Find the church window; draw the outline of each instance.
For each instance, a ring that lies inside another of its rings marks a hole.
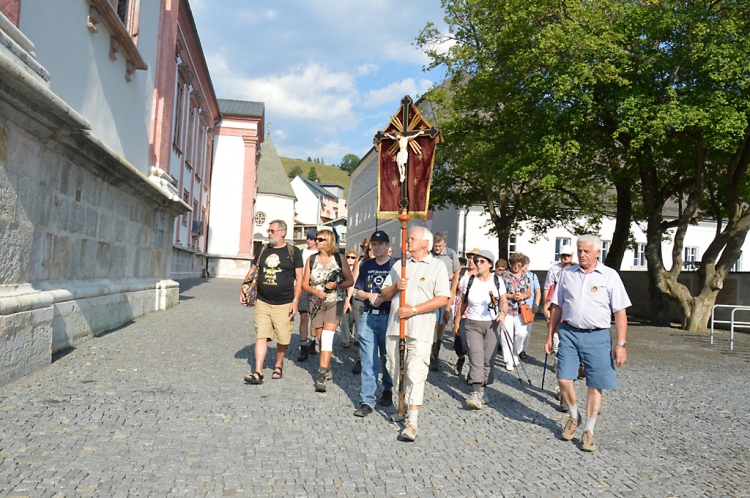
[[[256,226],[261,226],[265,223],[267,218],[265,213],[261,211],[260,211],[256,213],[255,218],[255,222]]]

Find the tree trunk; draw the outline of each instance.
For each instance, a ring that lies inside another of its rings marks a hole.
[[[693,304],[691,313],[683,321],[683,329],[694,332],[704,332],[708,330],[708,323],[710,319],[712,310],[718,295],[718,290],[712,291],[705,290],[693,299]]]
[[[605,265],[616,270],[619,273],[630,236],[630,226],[633,214],[631,195],[631,185],[627,181],[621,180],[615,184],[617,195],[617,201],[616,224],[609,250],[605,261]]]

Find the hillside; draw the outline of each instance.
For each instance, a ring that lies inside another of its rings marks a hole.
[[[345,198],[348,191],[349,182],[350,178],[348,172],[344,171],[337,167],[314,163],[303,160],[280,157],[283,166],[287,174],[297,165],[302,169],[303,175],[306,179],[311,167],[314,166],[321,183],[335,183],[340,185],[345,188],[344,195]]]

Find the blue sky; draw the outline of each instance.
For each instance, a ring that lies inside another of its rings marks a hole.
[[[407,93],[415,98],[443,80],[443,72],[438,70],[425,73],[422,68],[430,61],[414,44],[417,35],[428,22],[434,22],[441,30],[445,28],[440,0],[295,0],[192,0],[191,5],[217,97],[266,102],[266,121],[272,123],[271,134],[281,156],[296,158],[323,158],[326,164],[338,164],[346,153],[353,153],[361,157],[371,148],[373,135],[387,125],[390,115],[397,111],[400,99]]]

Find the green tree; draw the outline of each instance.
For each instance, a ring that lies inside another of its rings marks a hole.
[[[309,171],[307,177],[309,180],[314,181],[319,181],[320,179],[317,173],[315,166],[312,166]]]
[[[295,177],[303,174],[303,172],[300,166],[296,165],[289,171],[288,176],[291,179],[295,178]]]
[[[359,162],[360,158],[354,154],[349,153],[351,154],[347,154],[343,157],[339,166],[343,170],[348,172],[352,172]]]
[[[443,65],[473,91],[458,94],[469,102],[449,106],[462,116],[447,121],[467,125],[454,130],[475,136],[462,151],[475,158],[466,175],[480,180],[486,168],[532,182],[532,178],[564,196],[556,208],[574,207],[579,215],[595,216],[611,208],[618,218],[608,264],[619,267],[633,217],[646,223],[648,265],[653,323],[668,324],[668,299],[675,299],[684,314],[683,328],[703,330],[724,277],[737,258],[750,226],[750,181],[746,172],[750,163],[750,78],[747,62],[750,58],[750,8],[747,2],[724,0],[705,2],[603,0],[598,2],[558,3],[542,1],[444,0],[449,28],[457,43],[446,53],[430,52],[435,65]],[[689,226],[705,218],[717,221],[716,235],[704,254],[698,274],[700,285],[693,291],[678,281],[682,266],[683,239]],[[483,134],[468,126],[470,121],[507,127],[493,137],[488,131]],[[419,41],[423,48],[440,39],[441,34],[428,25]],[[666,263],[661,249],[664,238],[672,241],[671,267]],[[513,170],[498,168],[488,161],[497,157],[514,164]],[[504,189],[493,196],[509,196],[517,201],[519,194]],[[517,151],[510,150],[509,137],[518,140]],[[450,167],[459,170],[454,156]],[[674,205],[677,214],[666,215]],[[528,134],[513,132],[526,127]]]

